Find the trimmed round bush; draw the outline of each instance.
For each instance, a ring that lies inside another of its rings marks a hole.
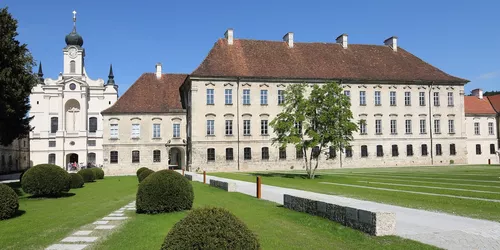
[[[260,244],[255,234],[239,219],[226,209],[220,208],[213,208],[208,207],[204,208],[195,209],[191,212],[183,219],[175,224],[166,237],[161,248],[162,250],[195,249],[260,249]]]
[[[98,168],[90,168],[93,172],[95,176],[95,179],[103,179],[104,177],[104,171],[102,169]]]
[[[138,169],[136,173],[137,176],[139,176],[141,172],[144,172],[142,171],[146,170],[150,168],[142,167]]]
[[[70,185],[71,189],[82,188],[84,184],[84,181],[82,176],[76,173],[70,173],[71,180],[71,184]]]
[[[140,173],[138,177],[138,181],[141,182],[147,177],[151,174],[155,172],[154,171],[149,169],[146,169],[144,170]]]
[[[83,169],[79,171],[78,172],[79,175],[81,175],[85,183],[92,182],[94,182],[96,178],[95,172],[88,168],[87,169]]]
[[[71,178],[67,172],[60,167],[56,165],[50,164],[39,164],[27,170],[23,176],[21,183],[23,191],[27,193],[31,194],[35,196],[46,196],[44,197],[60,196],[64,192],[69,191],[70,187]]]
[[[150,175],[139,184],[136,200],[136,205],[137,213],[147,213],[151,214],[187,210],[191,209],[193,204],[194,195],[192,186],[189,180],[177,172],[170,170],[161,170]]]
[[[2,220],[10,218],[14,216],[17,211],[19,207],[18,196],[14,190],[8,186],[4,184],[0,184],[0,220]]]

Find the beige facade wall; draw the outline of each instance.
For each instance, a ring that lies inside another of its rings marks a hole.
[[[5,174],[14,172],[18,172],[26,169],[30,167],[29,138],[20,138],[22,139],[17,139],[13,141],[10,145],[6,146],[0,145],[0,174]]]
[[[493,164],[499,164],[499,159],[497,141],[497,127],[496,116],[495,114],[489,115],[480,115],[466,114],[466,122],[468,138],[467,142],[468,156],[468,164],[488,164],[489,160]],[[479,131],[475,129],[475,124],[478,124]],[[491,132],[489,126],[493,126]]]
[[[466,136],[464,113],[463,85],[437,85],[375,84],[348,83],[342,85],[345,91],[350,91],[354,121],[365,120],[367,125],[366,134],[355,133],[352,144],[353,156],[348,158],[342,155],[343,167],[418,166],[436,164],[467,164]],[[192,169],[218,171],[285,169],[297,169],[303,167],[302,160],[296,160],[295,149],[291,145],[287,150],[287,160],[280,160],[278,147],[271,145],[272,129],[269,125],[269,135],[261,135],[260,126],[261,120],[271,121],[282,110],[278,103],[278,90],[284,90],[291,82],[279,82],[203,80],[193,79],[191,83],[191,104],[192,148],[191,165]],[[321,168],[340,168],[340,154],[336,159],[322,161]],[[225,135],[225,120],[233,120],[233,135]],[[243,120],[251,120],[251,135],[243,135]],[[267,90],[268,105],[260,105],[260,90]],[[214,135],[207,135],[207,120],[214,120],[215,126]],[[214,105],[207,105],[207,89],[214,89]],[[243,105],[243,89],[250,89],[250,105]],[[216,161],[207,161],[207,148],[215,148]],[[225,104],[225,89],[232,89],[232,104]],[[262,160],[261,147],[269,147],[269,160]],[[244,147],[251,148],[252,160],[244,160]],[[375,120],[382,120],[381,134],[375,134]],[[234,160],[226,160],[226,148],[233,148]],[[368,157],[361,157],[361,145],[366,145],[368,149]],[[390,95],[392,91],[396,92],[396,105],[390,105]],[[411,133],[406,133],[404,120],[411,120]],[[376,151],[377,145],[383,145],[383,157],[377,157]],[[390,120],[396,120],[396,134],[391,133]],[[428,156],[422,156],[421,144],[426,144],[428,148]],[[419,102],[419,92],[425,92],[425,101],[422,107]],[[435,119],[440,121],[440,131],[432,131]],[[398,145],[399,156],[392,156],[392,145]],[[360,104],[360,91],[364,91],[366,100],[365,105]],[[375,105],[375,91],[380,91],[380,105]],[[410,144],[413,148],[413,156],[407,156],[406,147]],[[405,92],[410,92],[410,105],[405,105]],[[425,120],[425,133],[420,133],[420,120]],[[450,156],[450,144],[455,144],[456,154]],[[448,120],[454,120],[454,131],[449,131]],[[438,93],[440,105],[434,105],[434,93]],[[441,155],[436,155],[436,144],[441,144]],[[448,106],[448,93],[452,93],[452,101]],[[429,110],[429,98],[431,99]]]
[[[106,129],[103,131],[104,137],[103,149],[104,155],[104,166],[103,168],[107,175],[117,175],[126,174],[135,175],[136,171],[141,167],[147,167],[153,170],[167,169],[171,167],[177,168],[184,167],[186,163],[186,151],[185,147],[186,143],[186,116],[184,111],[177,113],[166,113],[150,114],[146,113],[136,114],[104,114],[104,125]],[[133,139],[132,132],[133,124],[139,124],[139,137]],[[160,124],[160,130],[159,137],[155,138],[153,128],[154,124]],[[132,162],[132,151],[139,151],[139,162]],[[111,133],[111,129],[113,125],[118,125],[118,136],[114,138]],[[178,124],[180,128],[180,137],[174,137],[174,124]],[[114,151],[118,153],[118,162],[111,162],[111,152]],[[154,161],[153,152],[158,149],[160,153],[159,161]],[[170,152],[171,159],[168,157]]]

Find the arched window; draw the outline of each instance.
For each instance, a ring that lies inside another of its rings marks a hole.
[[[49,154],[48,157],[48,163],[51,164],[55,164],[56,160],[56,156],[53,152],[52,154]]]
[[[97,118],[95,117],[90,117],[89,120],[89,132],[94,133],[97,131]]]
[[[70,62],[70,73],[75,73],[76,71],[76,64],[74,60],[73,60],[71,61]]]
[[[87,158],[87,164],[91,164],[91,165],[95,166],[96,162],[96,154],[92,152],[90,153],[88,153]]]

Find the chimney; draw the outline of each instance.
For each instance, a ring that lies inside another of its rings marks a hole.
[[[336,42],[340,44],[341,44],[344,49],[347,49],[348,45],[348,35],[344,33],[344,34],[341,35],[336,38]]]
[[[399,39],[395,36],[393,36],[389,38],[384,41],[384,44],[392,48],[393,50],[393,51],[397,52],[397,39]]]
[[[476,89],[472,90],[472,95],[475,96],[480,99],[483,99],[483,90],[478,88],[479,89]]]
[[[156,77],[157,79],[161,79],[162,75],[162,65],[161,63],[157,63],[156,66]]]
[[[233,30],[234,29],[231,28],[227,29],[224,35],[227,40],[228,45],[233,45]]]
[[[289,32],[283,36],[283,41],[285,41],[288,45],[289,48],[293,48],[294,44],[294,34],[293,32]]]

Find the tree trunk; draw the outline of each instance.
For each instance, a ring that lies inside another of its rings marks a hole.
[[[341,169],[342,167],[342,149],[340,149],[339,152],[340,167]]]

